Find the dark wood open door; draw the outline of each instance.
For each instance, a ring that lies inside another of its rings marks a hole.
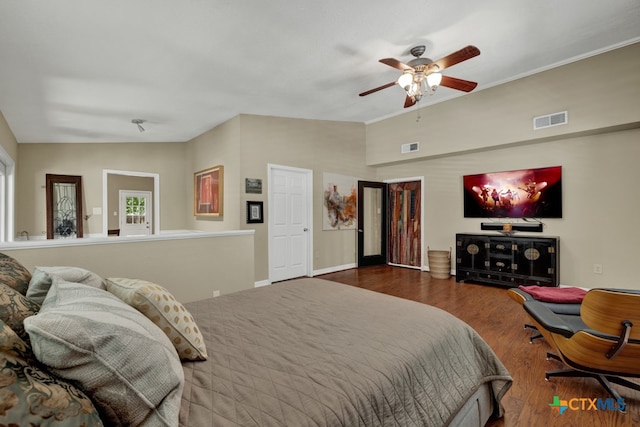
[[[358,267],[385,264],[387,263],[387,184],[379,182],[358,181]]]

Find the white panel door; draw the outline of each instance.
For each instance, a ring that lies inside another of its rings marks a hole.
[[[306,170],[275,166],[270,166],[269,201],[269,280],[273,282],[310,275],[310,258],[311,249],[310,217],[311,187],[312,171]]]
[[[145,191],[119,190],[120,202],[119,206],[120,216],[120,236],[132,236],[147,235],[151,234],[150,222],[152,217],[152,212],[151,192]]]

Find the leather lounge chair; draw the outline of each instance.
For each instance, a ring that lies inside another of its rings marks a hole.
[[[585,326],[580,317],[580,303],[567,303],[539,302],[562,318],[567,323],[576,328],[584,327]],[[535,298],[530,294],[518,288],[511,288],[506,292],[510,298],[522,305],[527,301],[535,301]],[[530,343],[533,343],[533,340],[543,337],[534,325],[530,323],[525,323],[524,328],[532,330],[530,337]]]
[[[536,300],[525,301],[522,305],[530,317],[533,324],[556,353],[547,353],[547,357],[562,361],[569,369],[547,371],[545,377],[548,381],[550,377],[594,377],[615,399],[620,399],[619,393],[611,387],[611,382],[640,391],[640,384],[621,377],[640,378],[640,291],[634,290],[606,289],[591,289],[585,296],[581,305],[580,318],[586,327],[576,327],[567,323],[563,317],[555,313],[548,307]]]

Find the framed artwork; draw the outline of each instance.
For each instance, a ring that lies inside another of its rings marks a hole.
[[[323,230],[346,230],[355,229],[357,224],[357,184],[358,180],[354,177],[324,172],[323,175]]]
[[[223,166],[219,165],[203,170],[194,173],[194,216],[213,217],[223,217]]]
[[[246,178],[245,181],[245,193],[261,194],[262,192],[262,181],[261,179],[251,178]]]
[[[263,223],[263,202],[259,201],[246,201],[247,206],[246,208],[247,210],[247,223]]]

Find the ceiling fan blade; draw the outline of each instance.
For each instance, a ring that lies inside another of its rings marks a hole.
[[[385,59],[380,59],[379,62],[390,66],[404,72],[404,71],[409,70],[413,70],[413,68],[412,67],[405,64],[396,59],[392,58],[383,58]]]
[[[433,68],[434,64],[438,66],[440,71],[464,61],[479,55],[480,51],[477,47],[470,45],[462,49],[440,59],[431,64],[429,68]]]
[[[477,87],[477,83],[476,82],[460,79],[443,75],[439,86],[443,86],[462,91],[466,92],[470,92]]]
[[[395,81],[386,84],[369,90],[359,94],[359,96],[365,96],[387,88],[393,86],[398,83]]]
[[[405,108],[407,108],[412,106],[417,102],[413,98],[407,95],[405,100],[404,107]]]

